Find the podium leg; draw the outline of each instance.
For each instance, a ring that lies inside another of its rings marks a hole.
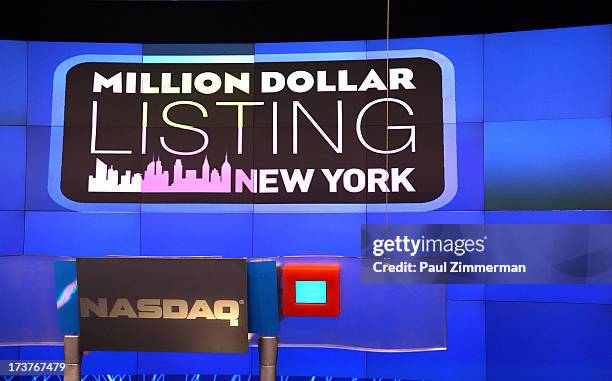
[[[80,349],[79,339],[79,335],[64,335],[64,364],[65,366],[63,372],[64,381],[81,381],[81,369],[82,353]]]
[[[260,371],[260,381],[276,381],[276,371],[278,347],[278,337],[274,336],[260,336],[258,340]]]

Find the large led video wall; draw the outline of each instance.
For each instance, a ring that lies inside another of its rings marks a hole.
[[[0,256],[28,254],[62,257],[120,255],[258,257],[323,254],[359,257],[362,224],[612,224],[611,26],[585,27],[482,35],[374,40],[289,43],[177,45],[0,41],[0,178]],[[508,303],[485,305],[485,301],[555,300],[610,304],[610,288],[509,288],[476,286],[448,287],[449,351],[439,355],[458,360],[457,373],[471,379],[485,361],[503,375],[504,359],[485,353],[484,342],[507,340],[502,334],[485,337],[485,327],[502,327]],[[394,377],[422,369],[425,375],[438,375],[433,357],[420,357],[404,366],[387,354],[337,351],[334,363],[302,364],[326,350],[296,349],[281,352],[281,373],[306,375],[312,365],[317,373],[360,377]],[[253,356],[124,354],[113,354],[94,371],[114,362],[116,372],[235,373],[250,374]],[[30,321],[45,318],[23,308],[17,300],[35,290],[24,290],[22,294],[1,295],[0,326],[16,321],[7,315]],[[606,311],[564,311],[553,325],[560,327],[570,319],[602,321]],[[13,268],[2,266],[0,278],[8,279]],[[534,316],[539,311],[518,308],[516,313]],[[38,357],[39,349],[23,349],[27,356]]]

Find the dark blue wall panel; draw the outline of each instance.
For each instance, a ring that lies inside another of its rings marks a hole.
[[[67,212],[27,211],[25,219],[25,252],[29,254],[39,254],[59,256],[93,256],[116,255],[140,255],[140,215],[136,213],[89,213]]]
[[[446,205],[439,210],[480,211],[484,209],[484,127],[482,123],[458,123],[456,126],[457,142],[457,191],[455,197]]]
[[[26,210],[32,210],[39,211],[43,210],[48,211],[65,211],[66,209],[62,207],[52,200],[48,190],[49,158],[50,136],[52,127],[48,126],[27,126],[26,153],[27,160],[26,173]]]
[[[137,363],[137,352],[90,352],[83,356],[82,367],[82,374],[138,374]]]
[[[485,212],[485,222],[488,224],[612,224],[612,210],[606,210],[598,211],[586,210],[576,211],[566,210],[562,211],[557,210],[553,211],[489,211]]]
[[[63,360],[63,346],[21,346],[21,360]]]
[[[486,299],[489,301],[518,301],[551,302],[583,303],[600,304],[607,304],[612,305],[612,285],[600,284],[560,284],[558,285],[487,285],[486,290]]]
[[[0,210],[23,210],[25,203],[25,180],[26,158],[26,128],[23,126],[5,126],[0,125],[0,164],[0,177],[2,186],[0,188]]]
[[[485,121],[505,121],[574,118],[610,117],[611,105],[611,25],[484,35],[484,99]]]
[[[13,254],[23,254],[25,214],[23,211],[0,211],[0,255]]]
[[[612,341],[612,305],[561,303],[493,302],[487,302],[486,314],[487,370],[487,378],[498,381],[511,380],[606,380],[612,379],[612,353],[609,346]]]
[[[419,379],[423,379],[440,381],[471,380],[484,380],[486,368],[485,359],[485,307],[484,302],[474,301],[449,301],[447,316],[447,340],[448,350],[440,351],[413,353],[367,353],[367,377]],[[400,327],[397,334],[401,333]]]
[[[138,355],[138,370],[139,374],[157,374],[161,373],[172,374],[250,374],[252,370],[251,357],[251,353],[244,354],[186,353],[170,353],[148,352],[140,352]]]
[[[183,214],[175,213],[141,213],[141,222],[142,255],[178,255],[218,256],[233,257],[250,257],[252,252],[253,232],[253,217],[250,213],[222,214],[212,213],[208,214],[188,213]]]
[[[3,94],[0,104],[0,125],[25,125],[27,118],[27,47],[28,43],[23,41],[0,41],[0,63],[3,73],[0,77],[0,94]]]
[[[278,358],[278,375],[283,376],[293,375],[300,376],[304,376],[321,375],[339,377],[351,377],[362,378],[366,376],[366,353],[358,351],[331,349],[303,348],[280,348]],[[253,365],[258,366],[257,358],[253,357]],[[254,374],[259,374],[259,369],[254,369]]]
[[[254,214],[253,249],[253,255],[257,257],[292,255],[322,254],[356,256],[360,251],[360,239],[361,225],[366,223],[366,214],[359,213],[325,214],[288,214],[281,213],[277,214]]]
[[[485,207],[489,210],[575,210],[612,209],[612,129],[611,118],[601,118],[525,121],[501,122],[485,122]]]
[[[8,346],[6,347],[0,347],[0,360],[19,360],[20,356],[20,350],[21,348],[17,346],[15,347]]]

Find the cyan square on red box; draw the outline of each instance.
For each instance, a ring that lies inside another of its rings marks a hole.
[[[282,272],[283,294],[283,316],[309,316],[336,317],[340,315],[339,296],[339,280],[340,268],[339,264],[331,263],[290,263],[283,266]],[[296,281],[326,281],[326,304],[296,303]]]

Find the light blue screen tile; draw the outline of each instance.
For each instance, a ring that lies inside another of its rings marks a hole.
[[[298,305],[303,303],[310,304],[325,304],[327,301],[326,295],[327,285],[327,281],[295,281],[295,300]]]

